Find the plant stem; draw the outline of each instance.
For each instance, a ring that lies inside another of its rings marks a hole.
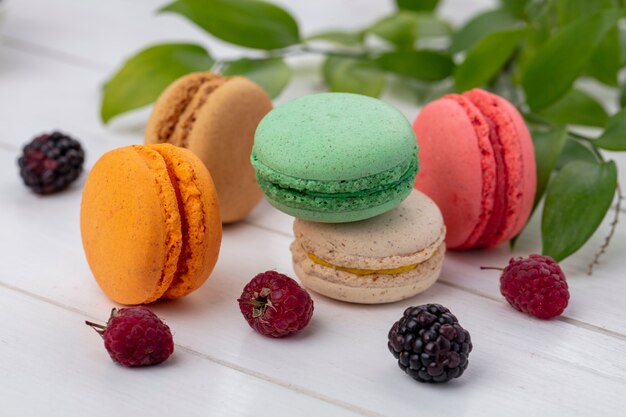
[[[599,162],[605,162],[605,160],[603,156],[596,146],[593,144],[594,139],[588,137],[577,133],[572,131],[568,131],[567,134],[572,137],[579,140],[586,142],[590,147],[593,154],[595,155]]]
[[[304,53],[308,53],[327,56],[334,56],[348,58],[362,59],[371,58],[371,54],[365,52],[361,52],[346,50],[336,50],[328,49],[313,47],[308,44],[302,44],[302,50]]]
[[[592,144],[590,139],[589,142],[590,148],[593,154],[595,155],[599,162],[603,163],[605,160],[603,156],[596,146],[593,145],[593,142]]]
[[[502,271],[505,269],[503,268],[497,267],[493,267],[481,266],[480,269],[483,270],[495,270]]]
[[[310,54],[317,55],[341,57],[345,58],[362,59],[371,58],[373,54],[363,51],[364,52],[345,50],[328,49],[315,47],[305,43],[301,43],[287,48],[273,50],[265,52],[262,56],[246,57],[247,56],[227,59],[218,59],[211,69],[213,72],[220,73],[231,63],[242,59],[261,60],[276,58],[284,58],[292,56],[296,56]]]
[[[553,125],[551,123],[542,117],[534,113],[523,113],[523,115],[524,119],[534,124],[537,124],[547,128]]]
[[[621,209],[621,203],[624,198],[619,182],[618,181],[616,189],[617,196],[617,200],[615,208],[615,213],[612,221],[610,225],[611,227],[609,234],[606,237],[604,242],[597,253],[594,256],[594,258],[588,267],[588,275],[592,275],[593,270],[594,266],[599,264],[599,259],[606,251],[614,234],[619,220],[619,216]]]
[[[88,326],[100,329],[106,329],[106,326],[95,323],[89,321],[85,321],[85,325],[86,323]]]

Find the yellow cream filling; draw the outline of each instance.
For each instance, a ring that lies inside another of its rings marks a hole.
[[[323,266],[331,268],[342,271],[348,272],[353,274],[362,276],[363,275],[378,274],[391,275],[403,273],[415,269],[418,265],[418,263],[400,267],[389,269],[374,270],[353,268],[344,267],[331,264],[321,259],[315,255],[311,253],[307,253],[307,255],[313,262]]]

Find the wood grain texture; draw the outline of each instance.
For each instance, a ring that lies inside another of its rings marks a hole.
[[[179,415],[190,416],[223,415],[252,415],[259,412],[275,415],[309,416],[313,413],[321,415],[356,416],[361,414],[276,384],[250,374],[226,367],[206,359],[202,354],[177,345],[173,356],[160,366],[137,369],[129,369],[116,365],[110,360],[100,337],[83,323],[85,316],[44,302],[4,287],[0,291],[0,327],[3,331],[0,341],[2,384],[2,415],[7,416],[103,416],[122,415],[131,416]],[[267,398],[280,398],[282,401],[268,402]]]
[[[487,413],[482,404],[488,402],[496,408],[506,407],[510,410],[561,410],[564,405],[551,400],[564,386],[573,387],[565,402],[570,413],[584,415],[601,402],[608,413],[620,404],[609,400],[626,387],[626,357],[620,354],[625,341],[560,321],[541,322],[514,312],[508,305],[440,284],[410,300],[383,306],[361,306],[345,304],[314,295],[316,307],[313,322],[301,335],[285,340],[266,339],[253,332],[242,319],[235,301],[246,282],[259,271],[273,269],[292,274],[289,246],[292,238],[251,225],[242,224],[225,227],[221,256],[215,272],[206,285],[191,296],[176,302],[155,304],[154,308],[175,330],[178,343],[232,368],[242,367],[281,384],[383,415],[411,416],[415,406],[414,396],[426,395],[432,400],[433,412],[447,413],[458,407],[465,407],[473,414]],[[21,236],[17,241],[0,241],[0,251],[12,259],[0,280],[6,286],[15,287],[94,317],[106,315],[112,304],[99,290],[84,261],[78,230],[79,186],[53,198],[40,198],[29,194],[9,172],[0,172],[0,188],[20,198],[1,201],[0,209],[8,220],[4,227],[8,236]],[[453,385],[458,390],[467,390],[472,400],[468,405],[445,389],[418,385],[400,372],[386,348],[386,333],[407,305],[438,302],[448,306],[471,332],[476,347],[467,374]],[[0,167],[10,166],[11,154],[0,151]],[[37,253],[37,263],[30,260],[32,253]],[[519,402],[511,405],[513,395]]]

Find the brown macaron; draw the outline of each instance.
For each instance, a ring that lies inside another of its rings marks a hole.
[[[260,121],[272,108],[272,101],[262,88],[246,78],[240,77],[227,77],[209,72],[187,74],[167,87],[156,102],[145,131],[145,144],[168,143],[188,149],[197,155],[209,169],[217,190],[221,215],[223,223],[232,223],[243,219],[256,205],[262,197],[250,160],[255,131]]]

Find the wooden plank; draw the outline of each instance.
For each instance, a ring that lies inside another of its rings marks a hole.
[[[177,345],[173,356],[166,362],[158,366],[139,369],[128,369],[114,364],[110,359],[99,336],[83,323],[84,315],[61,308],[15,291],[0,286],[0,326],[3,330],[0,340],[0,352],[4,359],[0,363],[2,378],[2,414],[6,416],[113,416],[145,416],[166,415],[199,416],[214,415],[218,416],[251,415],[262,411],[274,415],[304,416],[317,415],[357,416],[362,414],[276,384],[257,376],[221,365],[192,350]]]

